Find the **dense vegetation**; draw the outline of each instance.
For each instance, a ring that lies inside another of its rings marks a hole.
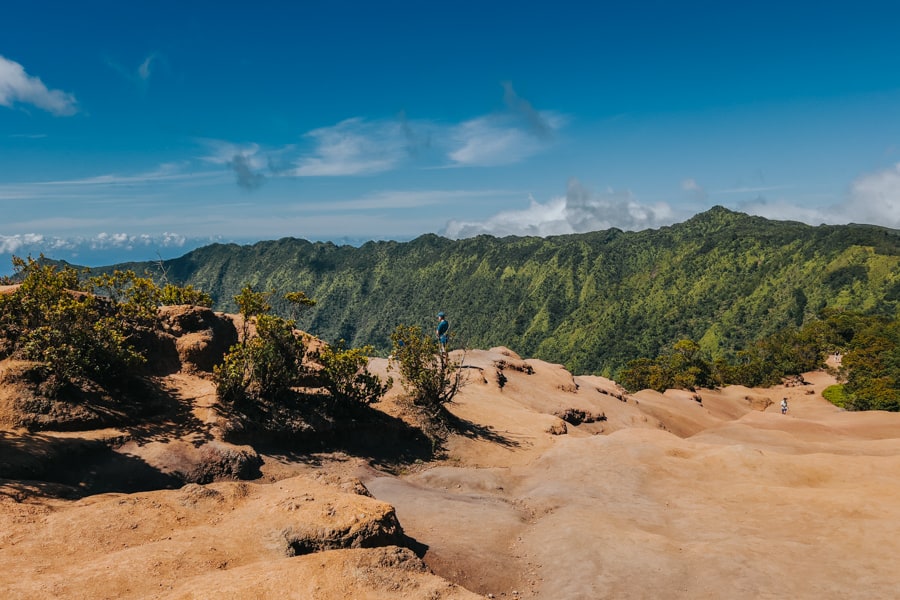
[[[733,363],[723,359],[710,360],[693,341],[685,339],[675,343],[672,348],[653,359],[643,358],[633,360],[620,372],[620,383],[632,390],[649,388],[661,391],[670,388],[688,389],[733,384],[752,386],[769,386],[779,383],[783,378],[823,367],[828,354],[842,355],[842,362],[836,374],[843,383],[828,390],[825,397],[837,405],[854,410],[900,410],[900,320],[850,311],[829,309],[800,327],[789,327],[754,343],[750,349],[738,352]]]
[[[607,231],[547,238],[482,236],[455,241],[428,234],[410,242],[370,242],[359,248],[287,239],[246,246],[210,245],[164,264],[170,279],[211,292],[219,310],[236,311],[232,299],[246,282],[260,289],[304,289],[320,303],[297,319],[299,327],[330,341],[342,339],[355,346],[370,344],[383,354],[389,353],[391,333],[399,322],[430,328],[435,310],[446,310],[457,334],[457,344],[472,347],[506,345],[523,354],[565,364],[575,372],[615,376],[631,359],[659,356],[680,339],[694,339],[706,357],[737,363],[741,352],[753,351],[754,344],[790,326],[803,325],[827,308],[855,310],[865,314],[896,316],[900,299],[900,232],[873,226],[811,226],[754,217],[717,207],[671,227],[639,232]],[[287,315],[290,305],[273,299],[274,312]],[[153,263],[123,266],[153,272]]]
[[[63,388],[82,389],[99,384],[117,387],[141,376],[139,366],[146,361],[139,338],[158,326],[157,307],[173,303],[202,305],[212,302],[208,295],[190,286],[158,285],[150,278],[137,276],[132,270],[117,270],[93,276],[41,260],[15,258],[13,277],[0,279],[0,284],[18,284],[0,292],[0,358],[19,358],[39,364],[39,384],[46,395],[54,398]],[[274,292],[256,292],[248,285],[234,299],[239,306],[243,333],[213,372],[219,395],[228,405],[240,411],[254,403],[277,403],[296,395],[295,387],[308,384],[323,388],[335,405],[351,403],[368,404],[378,400],[389,386],[367,370],[369,348],[345,348],[343,343],[322,348],[310,358],[319,362],[311,364],[302,333],[295,329],[293,319],[271,315],[269,300]],[[300,291],[286,294],[283,299],[300,311],[316,304]],[[318,372],[313,370],[312,364],[319,364]]]
[[[343,341],[323,348],[313,355],[320,367],[316,372],[307,358],[308,349],[302,333],[296,329],[294,320],[270,314],[274,291],[258,292],[248,285],[234,299],[239,308],[242,324],[242,330],[239,341],[224,357],[223,362],[215,367],[214,374],[218,396],[229,405],[241,411],[256,410],[263,405],[270,405],[298,399],[296,388],[307,385],[325,388],[335,404],[359,403],[364,405],[379,401],[390,385],[368,371],[368,357],[372,348],[345,348]],[[300,311],[313,307],[317,303],[302,292],[289,292],[283,297]]]
[[[42,388],[51,397],[65,387],[89,381],[102,384],[120,384],[135,375],[134,370],[146,360],[135,344],[136,338],[154,324],[157,307],[174,299],[196,303],[212,302],[209,297],[193,289],[169,285],[161,289],[150,278],[137,276],[133,271],[118,271],[87,277],[70,267],[59,268],[42,260],[14,257],[15,277],[0,283],[20,283],[18,287],[0,296],[0,358],[11,357],[34,361],[42,365]]]

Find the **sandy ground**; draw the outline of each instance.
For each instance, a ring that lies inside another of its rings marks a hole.
[[[823,399],[820,392],[834,381],[827,373],[806,374],[807,386],[743,389],[627,394],[607,378],[574,376],[557,365],[522,358],[500,347],[465,355],[467,383],[450,407],[463,429],[448,441],[445,460],[410,466],[394,476],[374,469],[361,459],[334,455],[314,462],[267,456],[255,482],[224,482],[133,494],[102,494],[73,501],[50,497],[51,484],[0,480],[0,598],[468,598],[473,597],[562,599],[645,598],[895,598],[900,587],[896,558],[900,549],[900,414],[842,412]],[[197,430],[168,435],[159,428],[119,450],[157,469],[172,463],[179,444],[196,441]],[[196,420],[214,426],[213,396],[207,383],[180,373],[169,382],[192,404]],[[554,415],[572,408],[604,419],[575,426]],[[395,387],[380,407],[391,412],[400,389]],[[790,412],[782,416],[777,403],[788,397]],[[374,360],[372,370],[386,372],[386,361]],[[337,538],[344,548],[324,549]],[[498,364],[507,380],[500,388]]]
[[[644,392],[618,399],[614,383],[598,377],[573,377],[558,366],[529,360],[533,374],[506,368],[507,382],[502,391],[496,386],[494,364],[505,356],[497,351],[468,353],[466,363],[479,368],[484,377],[472,377],[452,407],[454,413],[480,426],[482,434],[454,438],[446,463],[399,479],[371,473],[363,481],[376,497],[394,505],[407,533],[429,547],[424,559],[436,573],[483,595],[546,598],[894,598],[900,586],[895,560],[900,544],[900,415],[880,412],[847,414],[824,400],[820,392],[835,381],[824,372],[806,375],[809,385],[758,390],[732,387],[719,391],[699,390],[700,403],[687,392]],[[606,414],[607,421],[568,427],[565,435],[548,435],[555,411],[570,407]],[[778,403],[788,397],[790,412],[782,416]]]

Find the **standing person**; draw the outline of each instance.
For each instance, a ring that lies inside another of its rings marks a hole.
[[[781,402],[781,410],[782,414],[786,414],[788,410],[788,405],[787,398],[783,398]]]
[[[449,338],[448,334],[449,330],[449,323],[446,319],[444,311],[437,314],[439,321],[436,330],[436,334],[440,345],[440,349],[442,356],[446,356],[447,352],[447,345]]]

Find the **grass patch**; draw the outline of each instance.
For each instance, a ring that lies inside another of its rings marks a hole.
[[[850,398],[844,393],[844,384],[838,384],[827,387],[822,394],[824,398],[836,406],[843,408],[847,408],[847,404]]]

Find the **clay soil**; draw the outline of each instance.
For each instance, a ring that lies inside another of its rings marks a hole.
[[[820,393],[835,380],[825,372],[806,373],[805,383],[788,387],[627,393],[607,378],[574,376],[558,365],[523,359],[504,348],[468,352],[464,357],[466,383],[450,406],[456,430],[437,459],[372,460],[358,451],[282,451],[224,442],[212,384],[203,373],[180,371],[166,375],[164,383],[183,410],[139,427],[33,433],[10,426],[0,431],[0,552],[0,598],[536,598],[549,599],[646,598],[895,598],[900,587],[900,502],[900,414],[844,412],[825,401]],[[375,409],[392,418],[402,416],[401,389],[397,385]],[[386,373],[386,360],[372,359],[372,370]],[[783,416],[777,404],[787,397],[790,411]]]

